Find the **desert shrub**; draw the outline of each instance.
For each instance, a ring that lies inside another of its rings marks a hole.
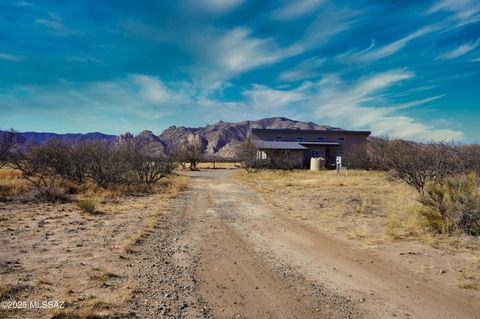
[[[171,147],[168,153],[168,157],[170,161],[176,163],[181,166],[182,170],[186,170],[186,164],[189,160],[187,151],[186,146],[178,141],[178,142]]]
[[[184,150],[189,163],[190,163],[190,170],[196,170],[198,164],[202,161],[205,151],[206,145],[206,141],[199,135],[193,135],[189,137],[187,143],[185,146]]]
[[[18,137],[16,133],[13,129],[9,131],[0,131],[0,168],[1,168],[6,165],[9,159],[10,152],[17,142]]]
[[[116,186],[132,184],[136,182],[136,177],[132,169],[132,164],[125,151],[121,146],[99,140],[85,142],[84,147],[85,167],[86,175],[98,186],[105,189]]]
[[[66,144],[60,141],[51,140],[44,144],[36,145],[30,145],[17,149],[8,156],[11,166],[21,172],[22,178],[30,182],[36,190],[38,198],[57,201],[65,197],[59,193],[75,194],[80,190],[88,189],[92,186],[104,190],[131,190],[136,193],[150,192],[154,189],[153,185],[172,172],[175,167],[173,160],[169,157],[163,155],[161,144],[134,138],[115,142],[100,140],[88,141],[76,144]],[[4,187],[3,193],[10,192],[11,187]]]
[[[475,159],[470,155],[467,156],[462,147],[449,143],[441,142],[419,143],[403,140],[391,140],[384,138],[372,138],[368,140],[364,154],[361,149],[354,149],[347,159],[354,163],[354,168],[389,171],[393,177],[401,179],[421,193],[426,183],[431,180],[441,181],[448,176],[468,173],[475,164]]]
[[[466,145],[459,146],[460,158],[462,164],[465,170],[469,172],[475,172],[480,175],[480,144],[470,144]]]
[[[124,143],[121,147],[121,151],[126,160],[130,165],[140,183],[144,183],[150,185],[157,183],[161,179],[172,172],[176,165],[171,158],[162,155],[157,148],[156,144],[151,143],[140,140],[133,139]]]
[[[57,189],[61,179],[67,174],[68,168],[68,161],[67,157],[66,146],[59,142],[51,141],[43,145],[33,146],[29,152],[17,152],[10,157],[13,166],[21,172],[23,177],[34,185],[41,195]]]
[[[69,169],[65,177],[70,181],[78,184],[82,184],[86,182],[88,175],[88,171],[91,157],[90,154],[90,143],[85,142],[83,143],[76,144],[68,146],[68,151]]]
[[[265,160],[260,158],[259,154],[259,150],[255,144],[250,138],[247,141],[238,145],[235,151],[236,155],[240,162],[242,167],[248,172],[254,172],[260,169],[265,166]]]
[[[52,202],[66,202],[70,201],[70,198],[61,187],[41,187],[37,189],[36,188],[35,195],[34,193],[35,198],[40,200]]]
[[[295,168],[300,168],[303,164],[303,154],[286,150],[268,150],[267,153],[267,160],[266,164],[268,168],[278,169],[283,170],[291,170]]]
[[[90,199],[83,199],[78,201],[77,202],[77,206],[83,211],[91,214],[95,212],[96,210],[96,202]]]
[[[437,233],[446,234],[452,234],[460,231],[469,235],[480,236],[480,179],[478,175],[474,173],[444,178],[442,181],[432,180],[426,183],[423,192],[420,196],[420,201],[424,206],[420,211],[421,215],[425,218],[430,228]]]

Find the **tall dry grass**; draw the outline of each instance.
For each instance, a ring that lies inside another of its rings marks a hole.
[[[32,187],[30,183],[22,177],[22,175],[20,171],[13,169],[4,167],[0,169],[0,197],[13,197],[22,195],[32,190]]]
[[[414,188],[400,181],[390,178],[387,173],[382,172],[355,170],[344,171],[341,176],[337,176],[335,171],[322,171],[318,172],[301,170],[291,171],[264,170],[256,173],[238,172],[237,177],[247,183],[259,192],[268,202],[282,209],[292,216],[305,220],[311,221],[332,232],[340,232],[346,234],[349,238],[362,240],[369,245],[374,245],[388,241],[415,239],[436,246],[442,245],[454,250],[463,250],[478,249],[478,243],[463,237],[458,237],[449,238],[431,233],[427,222],[421,212],[422,205],[418,201],[418,194]]]

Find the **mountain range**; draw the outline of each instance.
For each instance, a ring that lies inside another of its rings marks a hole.
[[[114,142],[132,138],[138,138],[159,144],[161,150],[166,153],[177,143],[181,144],[186,143],[191,136],[199,135],[205,147],[207,156],[225,158],[234,158],[236,146],[246,140],[250,131],[252,128],[287,129],[333,130],[342,130],[339,128],[318,124],[311,122],[305,122],[293,120],[282,117],[273,117],[253,121],[233,122],[224,122],[222,121],[202,127],[193,128],[181,126],[171,126],[164,130],[160,135],[156,135],[152,132],[146,130],[135,136],[128,132],[119,136],[103,134],[99,132],[83,134],[66,134],[46,133],[28,132],[18,133],[23,144],[40,144],[52,139],[59,140],[68,143],[78,143],[84,141],[100,139]]]

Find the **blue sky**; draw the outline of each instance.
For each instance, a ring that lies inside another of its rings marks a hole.
[[[147,128],[156,133],[171,125],[201,126],[221,120],[234,121],[281,116],[351,129],[370,129],[376,134],[417,140],[446,139],[467,142],[479,142],[480,133],[480,2],[476,0],[402,1],[348,1],[310,0],[286,1],[215,0],[141,1],[12,1],[0,1],[0,127],[25,131],[76,132],[98,131],[117,134],[127,131],[136,133]]]

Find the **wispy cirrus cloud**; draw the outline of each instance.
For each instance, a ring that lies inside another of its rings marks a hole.
[[[16,62],[25,60],[25,58],[21,56],[14,55],[5,53],[4,52],[0,52],[0,60],[3,60]]]
[[[398,40],[384,46],[375,49],[375,42],[373,39],[370,46],[366,49],[359,51],[351,51],[340,54],[336,56],[336,60],[346,63],[369,62],[375,61],[392,55],[396,53],[402,49],[407,46],[407,44],[415,39],[419,38],[435,31],[439,29],[438,26],[426,26]]]
[[[194,8],[213,13],[225,13],[232,10],[242,4],[246,0],[204,0],[200,1],[194,0],[188,0],[187,3],[188,6],[193,6]]]
[[[225,32],[216,30],[208,34],[194,35],[192,38],[194,43],[198,43],[199,50],[195,51],[196,57],[196,61],[192,71],[198,82],[211,89],[217,89],[223,87],[228,80],[245,72],[256,69],[260,67],[266,67],[280,62],[286,59],[297,55],[303,52],[304,48],[300,45],[294,44],[290,46],[283,47],[279,46],[273,38],[262,38],[254,36],[251,29],[244,27],[238,27]]]
[[[476,41],[462,44],[454,49],[450,51],[446,52],[443,53],[438,56],[437,57],[438,60],[446,60],[455,59],[464,55],[476,49],[480,44],[480,38]]]
[[[312,11],[326,1],[324,0],[300,0],[296,1],[286,1],[285,4],[273,12],[272,15],[275,19],[282,20],[290,20],[297,19],[307,14],[312,13]]]
[[[441,98],[442,96],[434,96],[399,104],[390,102],[381,94],[382,90],[390,88],[403,81],[414,78],[415,74],[405,69],[382,72],[365,78],[361,78],[355,82],[349,84],[340,81],[332,82],[326,82],[319,86],[317,94],[313,97],[311,106],[317,118],[348,127],[371,130],[377,135],[386,135],[403,138],[419,140],[443,140],[448,139],[461,140],[465,137],[462,131],[445,128],[439,128],[433,125],[425,123],[406,113],[399,113],[406,109],[430,103]]]
[[[23,117],[34,117],[39,122],[49,123],[53,120],[59,120],[70,125],[82,124],[87,130],[98,130],[98,128],[108,128],[117,132],[124,132],[128,130],[143,130],[142,126],[152,128],[158,120],[175,113],[180,109],[194,104],[192,93],[181,83],[165,83],[158,77],[139,74],[132,74],[115,80],[78,83],[63,80],[49,86],[29,85],[21,85],[10,88],[6,91],[0,92],[0,109],[9,110],[15,110],[15,115]],[[10,112],[5,112],[7,116],[11,116]]]
[[[263,85],[254,84],[252,88],[243,92],[242,95],[246,97],[249,104],[254,106],[272,110],[276,108],[281,108],[287,106],[292,103],[298,102],[306,99],[307,97],[304,91],[308,86],[304,85],[292,90],[273,89],[267,86]]]
[[[257,38],[252,35],[252,31],[248,28],[242,27],[238,27],[228,32],[218,40],[217,47],[213,48],[217,52],[216,56],[221,66],[234,73],[252,69],[261,65],[266,65],[275,63],[289,57],[293,56],[302,52],[302,48],[298,46],[291,46],[284,48],[278,46],[273,39],[267,38]]]
[[[285,71],[281,72],[278,78],[279,80],[284,81],[290,82],[302,80],[307,79],[314,77],[319,77],[320,73],[319,69],[323,66],[327,59],[323,57],[317,57],[310,58],[300,63],[294,67]]]
[[[47,29],[48,33],[57,36],[64,36],[77,35],[81,34],[81,33],[68,27],[64,24],[63,20],[60,15],[50,12],[46,18],[37,18],[35,21],[36,24],[41,26]]]
[[[172,106],[170,105],[189,103],[191,98],[191,94],[187,94],[187,92],[181,90],[181,88],[170,88],[162,81],[157,77],[139,74],[134,74],[129,77],[133,80],[133,83],[137,85],[139,90],[139,95],[146,101],[150,103],[154,103],[158,105],[165,105]]]
[[[450,19],[455,23],[448,28],[451,29],[458,28],[473,23],[480,22],[480,3],[476,0],[440,0],[435,3],[427,10],[427,14],[433,14],[438,12],[447,11],[453,13]]]

